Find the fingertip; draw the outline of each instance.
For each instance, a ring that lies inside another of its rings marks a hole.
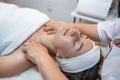
[[[45,27],[44,30],[46,33],[48,31]]]
[[[51,35],[56,33],[56,31],[50,31],[46,34]]]
[[[24,46],[23,45],[21,49],[23,53],[26,53],[26,47]]]

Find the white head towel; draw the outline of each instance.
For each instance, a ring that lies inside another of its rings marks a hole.
[[[43,13],[40,12],[36,10],[27,8],[20,8],[14,5],[10,4],[0,3],[0,57],[1,55],[5,55],[9,54],[19,46],[32,34],[44,24],[49,20],[49,17]]]
[[[83,55],[71,58],[65,59],[58,59],[57,57],[57,60],[62,70],[69,73],[75,73],[83,71],[88,69],[92,67],[96,64],[97,64],[97,63],[100,59],[100,50],[98,46],[95,46],[94,41],[93,44],[93,48],[89,51],[88,52],[83,54]]]

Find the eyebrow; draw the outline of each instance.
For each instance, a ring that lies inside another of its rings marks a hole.
[[[84,43],[82,43],[78,49],[75,51],[78,51],[82,48]]]

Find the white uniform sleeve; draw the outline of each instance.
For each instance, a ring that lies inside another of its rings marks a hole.
[[[98,23],[97,27],[98,25],[98,32],[101,43],[106,44],[110,43],[111,41],[117,37],[120,37],[120,18],[116,19],[116,20],[112,22],[108,21],[100,23]]]

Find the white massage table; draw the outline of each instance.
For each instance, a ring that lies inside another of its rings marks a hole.
[[[16,76],[4,78],[0,78],[0,80],[43,80],[43,79],[40,73],[34,68],[31,68],[22,73]]]

